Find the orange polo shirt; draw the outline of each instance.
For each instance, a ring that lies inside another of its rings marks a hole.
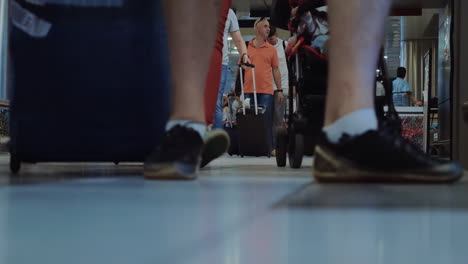
[[[249,41],[248,48],[248,52],[251,63],[255,65],[255,76],[257,93],[268,94],[274,94],[273,88],[272,71],[272,67],[279,67],[279,62],[277,53],[276,48],[267,42],[266,42],[258,48],[253,45],[253,39]],[[246,93],[253,93],[253,86],[252,71],[249,67],[245,72],[244,91]]]

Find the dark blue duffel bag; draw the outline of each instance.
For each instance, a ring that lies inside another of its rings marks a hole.
[[[11,95],[10,134],[11,169],[14,173],[19,170],[21,162],[72,161],[143,161],[158,143],[169,114],[170,78],[164,19],[160,0],[17,0],[12,2],[12,18],[9,39],[11,71]]]

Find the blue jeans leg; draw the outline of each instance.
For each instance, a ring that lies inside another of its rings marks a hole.
[[[265,108],[264,117],[265,115],[265,122],[267,127],[266,136],[268,140],[269,144],[269,148],[271,152],[273,144],[272,132],[273,122],[272,124],[273,114],[273,95],[269,94],[263,94],[257,93],[257,101],[258,105],[263,105]],[[248,93],[250,94],[245,94],[245,98],[250,98],[250,104],[252,108],[254,107],[254,103],[253,94]]]
[[[218,95],[215,114],[213,126],[213,129],[222,129],[223,127],[223,111],[222,106],[223,100],[223,96],[227,81],[228,67],[227,65],[222,65],[221,78],[220,84],[219,86]]]

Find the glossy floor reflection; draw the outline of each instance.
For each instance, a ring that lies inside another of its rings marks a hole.
[[[315,184],[311,177],[311,158],[305,161],[305,169],[276,168],[274,158],[237,158],[223,157],[201,172],[199,180],[191,182],[175,182],[143,181],[140,164],[48,164],[28,165],[23,168],[20,177],[12,179],[8,172],[8,156],[0,154],[0,264],[37,263],[212,263],[216,264],[281,263],[468,263],[468,253],[465,245],[468,241],[468,181],[452,185],[382,185],[378,184],[358,185]]]

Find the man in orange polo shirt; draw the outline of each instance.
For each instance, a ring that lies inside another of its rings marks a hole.
[[[265,113],[266,123],[269,128],[267,136],[271,142],[271,146],[273,146],[272,137],[273,96],[274,92],[273,83],[271,76],[273,75],[278,92],[278,103],[282,104],[283,98],[281,87],[281,75],[279,69],[279,62],[276,48],[267,42],[268,37],[270,30],[269,22],[265,18],[261,18],[256,21],[254,25],[255,34],[256,34],[255,38],[249,41],[248,48],[248,53],[251,63],[255,65],[255,75],[257,98],[257,104],[266,106]],[[254,101],[253,96],[253,82],[251,69],[246,69],[244,84],[244,88],[245,98],[251,98],[251,106]]]

